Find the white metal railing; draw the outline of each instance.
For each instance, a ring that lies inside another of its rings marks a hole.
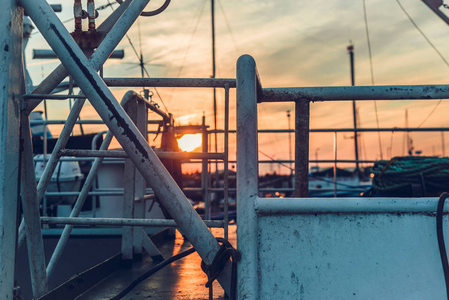
[[[434,217],[438,200],[434,198],[390,199],[382,198],[308,199],[306,192],[302,198],[258,198],[258,172],[257,103],[267,101],[294,101],[296,106],[306,106],[311,101],[385,99],[395,100],[406,99],[449,99],[449,86],[328,87],[305,88],[262,89],[258,77],[254,58],[244,54],[237,62],[237,216],[238,222],[237,243],[241,258],[238,264],[238,297],[243,299],[304,298],[318,299],[327,298],[391,299],[417,297],[432,294],[431,298],[443,298],[445,292],[442,269],[439,260]],[[304,159],[295,155],[296,174],[307,169],[308,157]],[[300,126],[296,126],[296,137],[299,131],[309,131],[308,122],[300,119]],[[308,139],[301,139],[301,149],[308,149]],[[296,115],[296,118],[309,118],[308,114]],[[410,291],[406,291],[409,286],[417,287]],[[390,277],[386,274],[396,274]]]
[[[67,222],[60,240],[48,265],[47,270],[48,276],[51,276],[65,246],[74,224],[95,225],[112,225],[131,226],[131,222],[108,220],[96,218],[92,219],[84,218],[77,218],[87,196],[92,195],[125,195],[126,199],[126,185],[124,190],[97,190],[89,191],[95,178],[98,167],[104,157],[119,158],[129,158],[126,152],[118,150],[101,150],[102,149],[107,149],[107,145],[110,141],[110,136],[107,135],[100,150],[83,150],[63,149],[63,143],[58,142],[53,151],[56,155],[41,160],[48,161],[46,169],[40,181],[40,185],[43,189],[45,182],[48,182],[52,174],[51,168],[56,166],[57,161],[75,161],[80,160],[80,157],[89,157],[89,161],[95,158],[95,162],[101,161],[98,164],[94,163],[83,187],[80,192],[46,192],[43,194],[45,202],[45,196],[55,196],[76,195],[78,198],[72,211],[70,218],[55,218],[43,217],[41,220],[43,224],[59,224]],[[225,141],[226,149],[224,153],[193,153],[157,152],[159,158],[190,159],[200,159],[206,162],[206,167],[209,160],[217,159],[222,160],[225,165],[227,164],[227,143],[227,134],[228,128],[225,124]],[[225,196],[225,204],[224,221],[207,221],[210,217],[210,211],[206,218],[206,224],[213,227],[219,226],[225,228],[225,236],[227,236],[228,214],[227,210],[228,188],[226,184],[224,188]],[[44,131],[47,125],[60,124],[66,124],[60,137],[63,142],[67,137],[66,135],[69,130],[65,128],[70,127],[70,123],[74,119],[69,117],[68,122],[60,121],[34,121],[33,124],[40,124],[44,125]],[[207,192],[214,190],[224,190],[211,188],[207,186],[210,174],[207,173],[206,177],[202,176],[205,183],[201,189],[205,194],[205,201],[208,205],[211,201],[207,196]],[[171,223],[168,223],[163,220],[153,220],[149,222],[144,222],[145,226],[159,227],[165,224],[171,224],[169,227],[175,226]],[[228,84],[226,84],[225,102],[226,103],[226,119],[229,115],[229,92]],[[104,124],[100,121],[76,121],[72,124]],[[136,94],[125,97],[122,105],[126,105]],[[132,240],[124,240],[122,245],[133,245]],[[133,234],[124,234],[124,239],[129,239]],[[132,254],[129,249],[123,249],[123,252],[128,252],[127,257]],[[228,173],[225,170],[225,182],[227,182]],[[65,156],[75,156],[78,158],[62,158]],[[72,111],[76,111],[77,107],[76,102]],[[38,96],[34,96],[29,98],[36,99]],[[211,134],[207,130],[204,134]],[[79,98],[84,100],[84,96]],[[168,118],[163,113],[163,117]],[[204,168],[208,172],[208,167]],[[147,193],[152,191],[147,189]],[[47,95],[38,95],[44,97]],[[93,148],[96,143],[93,142]],[[62,96],[59,98],[66,98]]]

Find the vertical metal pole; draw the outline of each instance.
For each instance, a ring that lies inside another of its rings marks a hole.
[[[228,189],[229,181],[228,183],[229,177],[229,162],[228,164],[229,156],[229,99],[229,84],[225,84],[225,122],[224,145],[224,157],[225,155],[224,162],[224,238],[228,240],[228,225],[229,221],[228,210],[228,205],[229,187]]]
[[[132,218],[133,216],[134,201],[135,169],[132,161],[128,158],[125,159],[124,176],[124,185],[123,208],[123,218]],[[133,257],[133,240],[134,236],[133,231],[134,231],[132,226],[123,226],[122,231],[122,260],[132,261]]]
[[[0,92],[0,233],[0,299],[12,300],[13,298],[15,256],[16,252],[17,221],[19,196],[19,176],[20,164],[19,160],[20,112],[20,96],[24,91],[22,87],[23,83],[17,78],[22,78],[23,73],[22,62],[23,9],[17,6],[16,1],[12,0],[2,1],[2,8],[0,12],[0,27],[2,31],[0,41],[0,81],[2,88]]]
[[[295,103],[295,176],[294,197],[308,197],[309,169],[309,124],[310,106],[309,101],[299,101]]]
[[[209,213],[210,202],[209,195],[209,178],[208,163],[208,159],[203,157],[202,162],[201,185],[203,197],[203,199],[205,206],[205,218],[206,220],[210,218]],[[202,152],[207,154],[208,150],[208,133],[205,121],[205,116],[203,116],[202,121]]]
[[[48,140],[47,131],[48,129],[46,121],[47,119],[47,113],[46,102],[44,99],[44,110],[45,114],[44,118],[45,118],[43,125],[43,152],[44,165],[46,168],[48,161],[47,162],[48,157]],[[43,216],[47,216],[47,198],[44,193],[43,198],[43,205],[42,214]],[[39,197],[37,201],[41,201]],[[20,237],[20,230],[19,232],[19,239]],[[21,245],[20,243],[19,246]]]
[[[136,171],[135,176],[135,199],[140,199],[134,202],[134,213],[133,217],[137,219],[145,219],[145,201],[144,199],[146,187],[146,182],[140,172]],[[143,101],[138,100],[136,104],[137,105],[136,118],[136,124],[139,130],[142,134],[145,139],[148,140],[147,126],[148,124],[148,111],[146,106]],[[133,234],[134,234],[133,245],[133,249],[134,257],[141,257],[143,246],[143,239],[148,237],[141,235],[145,232],[142,227],[134,227]]]
[[[215,0],[211,0],[211,18],[212,50],[212,78],[216,78],[216,67],[215,46],[215,8],[214,10],[215,4]],[[214,86],[213,91],[213,100],[214,122],[214,130],[217,131],[217,104],[216,89]],[[214,187],[218,187],[219,178],[218,167],[218,163],[219,162],[215,161],[215,185],[211,185]],[[218,151],[218,136],[216,131],[214,134],[214,148],[216,154]],[[205,219],[210,219],[210,213],[211,208],[209,205],[209,211],[205,212],[209,217]],[[213,192],[215,196],[219,193]]]
[[[358,141],[357,120],[356,101],[354,100],[352,101],[353,115],[354,139],[355,149],[356,170],[355,170],[358,175],[359,172],[359,162]],[[350,59],[351,81],[351,85],[355,87],[355,82],[354,61],[354,47],[355,46],[351,45],[346,48],[348,49]]]
[[[442,148],[442,157],[446,156],[445,155],[445,142],[444,135],[444,131],[441,131]]]
[[[123,218],[133,218],[134,212],[135,181],[136,170],[134,165],[131,159],[127,158],[125,159],[124,176],[124,186],[123,209]],[[132,261],[133,257],[133,251],[134,239],[136,236],[134,233],[134,228],[131,226],[123,226],[122,231],[122,260]],[[137,106],[136,99],[135,97],[125,105],[124,108],[127,113],[132,121],[136,123]]]
[[[237,62],[237,171],[237,217],[239,225],[237,232],[238,248],[241,254],[241,259],[238,265],[238,299],[259,299],[258,290],[258,250],[257,215],[255,211],[254,204],[258,195],[258,148],[257,125],[257,116],[256,67],[254,59],[248,55],[242,55]]]
[[[212,44],[212,78],[215,78],[216,74],[215,61],[215,15],[214,8],[215,0],[211,0],[211,24]],[[216,100],[214,97],[214,106],[215,110],[214,111],[216,117]],[[214,89],[214,95],[215,93],[215,87]]]
[[[44,295],[48,291],[45,261],[43,242],[41,228],[39,205],[37,199],[36,184],[31,139],[31,132],[29,122],[29,118],[27,114],[23,112],[21,121],[23,149],[22,153],[21,188],[23,215],[27,240],[28,256],[30,264],[30,269],[33,297],[38,298]]]
[[[338,196],[337,195],[337,131],[335,131],[334,134],[334,161],[333,174],[334,192],[334,197]]]
[[[290,121],[291,117],[290,110],[287,110],[286,113],[287,113],[288,127],[289,132],[288,133],[288,138],[289,144],[288,142],[289,152],[289,163],[290,173],[290,177],[288,181],[288,188],[292,188],[293,182],[293,176],[292,157],[292,148],[291,131],[290,133],[291,127]]]
[[[181,190],[143,137],[124,111],[84,54],[71,37],[61,22],[56,16],[49,5],[43,0],[22,0],[22,4],[46,40],[70,72],[95,109],[144,177],[151,186],[162,203],[176,222],[183,233],[192,244],[206,264],[211,264],[220,247],[218,243],[202,221]],[[230,283],[231,263],[227,262],[218,280],[226,292],[230,294]]]

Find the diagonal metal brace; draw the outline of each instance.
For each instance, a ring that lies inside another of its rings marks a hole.
[[[152,186],[156,194],[185,235],[195,248],[206,264],[211,264],[216,254],[219,250],[219,245],[178,186],[122,108],[111,92],[91,64],[47,3],[42,0],[22,0],[21,3],[33,21],[61,61],[73,77],[105,123],[134,163],[147,182]],[[218,280],[228,294],[230,293],[230,284],[231,266],[229,262]],[[106,38],[113,37],[119,29],[116,24]],[[142,1],[134,0],[132,4],[136,1],[142,4]]]

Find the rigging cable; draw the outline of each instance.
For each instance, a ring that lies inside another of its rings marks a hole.
[[[449,67],[449,63],[444,57],[442,54],[430,40],[426,35],[419,27],[417,24],[406,10],[399,0],[396,0],[396,1],[403,12],[407,17],[412,24],[418,31],[423,37],[426,41],[433,49],[439,56],[448,67]],[[440,99],[440,100],[429,114],[424,120],[417,128],[421,127],[434,112],[439,105],[442,101],[442,99]]]
[[[291,167],[281,162],[279,162],[274,158],[272,157],[260,150],[257,151],[271,160],[275,162],[280,165],[285,167],[292,171],[293,171],[295,170]]]
[[[367,16],[366,7],[366,2],[367,1],[363,0],[363,7],[365,24],[365,28],[369,53],[370,68],[371,76],[371,84],[374,85],[374,76],[372,58],[371,44],[370,42],[369,29]],[[380,154],[380,158],[382,161],[383,157],[382,145],[381,140],[380,131],[378,131],[378,139]],[[376,100],[374,100],[374,104],[375,112],[377,126],[378,130],[380,128],[378,114],[377,104]]]
[[[238,47],[237,46],[233,33],[233,31],[231,29],[227,16],[220,0],[218,0],[218,3],[220,7],[222,13],[225,21],[225,23],[230,34],[236,53],[238,53],[240,52]]]
[[[181,62],[181,64],[176,77],[180,77],[185,65],[185,62],[189,52],[193,39],[194,38],[198,28],[199,23],[203,14],[204,9],[207,2],[206,0],[203,0],[202,3],[199,3],[198,10],[196,11],[193,23],[194,23],[193,29],[189,36],[181,41],[180,40],[180,44],[177,45],[176,50],[176,55],[182,55],[181,50],[185,48],[185,52]],[[172,99],[174,94],[175,94],[175,88],[171,88],[169,97],[170,101]],[[173,59],[169,64],[168,69],[172,68],[173,63]],[[187,43],[187,47],[184,46],[186,41],[190,36],[190,38]],[[203,109],[201,105],[201,108],[197,108],[199,109]]]
[[[168,6],[170,2],[170,0],[166,0],[162,6],[158,9],[150,12],[142,12],[141,16],[152,16],[160,13],[164,11]],[[142,59],[140,55],[139,55],[128,34],[125,34],[126,37],[132,49],[136,56],[139,60],[139,63],[142,64]],[[153,87],[158,97],[161,101],[167,113],[169,112],[163,100],[156,87]],[[148,77],[149,78],[151,77],[146,69],[144,65],[142,65],[142,68]],[[120,0],[116,0],[117,2],[121,4],[123,2]],[[110,5],[109,5],[113,11],[114,11],[114,8]],[[110,4],[110,0],[107,0],[108,4]],[[143,14],[146,13],[145,15]]]
[[[205,7],[206,1],[203,1],[202,5],[199,8],[198,14],[197,14],[194,27],[192,33],[191,32],[191,37],[187,45],[185,54],[182,60],[181,66],[178,72],[178,76],[179,78],[184,67],[185,61],[191,46],[193,39],[195,35],[202,15]]]
[[[419,129],[427,120],[435,111],[439,105],[442,101],[442,99],[440,99],[438,103],[437,103],[429,114],[421,123],[418,127]]]
[[[449,63],[444,57],[442,54],[430,40],[425,34],[419,27],[416,23],[404,8],[399,0],[396,0],[396,1],[401,9],[408,18],[413,25],[419,32],[424,38],[427,42],[434,50],[440,57],[447,66],[449,67]]]

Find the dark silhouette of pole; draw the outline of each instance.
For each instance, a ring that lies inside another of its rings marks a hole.
[[[211,78],[215,78],[216,76],[216,66],[215,61],[216,63],[215,52],[215,21],[214,4],[214,0],[211,0],[211,17],[212,39],[212,74]],[[213,91],[213,99],[214,121],[214,130],[218,129],[217,128],[217,106],[216,93],[216,89],[214,86]],[[215,152],[218,152],[217,147],[217,134],[215,131]]]
[[[212,73],[211,78],[215,78],[216,76],[216,69],[215,46],[215,14],[214,10],[215,4],[215,0],[211,0],[211,19],[212,47]],[[216,93],[216,89],[214,86],[213,91],[213,100],[214,122],[214,126],[215,134],[214,132],[215,151],[217,154],[218,150],[218,144],[217,131],[216,133],[217,127],[217,104]],[[215,166],[216,184],[218,183],[218,164],[219,163],[215,162]]]
[[[296,101],[295,106],[295,172],[294,193],[294,197],[298,198],[301,197],[308,197],[309,169],[309,129],[310,107],[309,101]]]
[[[359,171],[359,163],[358,142],[357,121],[356,103],[355,99],[352,101],[353,113],[353,117],[354,135],[355,151],[356,169],[357,174]],[[352,44],[347,47],[347,49],[349,53],[350,61],[351,81],[351,85],[355,87],[354,62],[354,47]]]

